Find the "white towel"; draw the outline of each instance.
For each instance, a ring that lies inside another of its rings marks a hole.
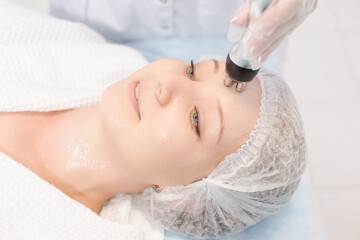
[[[98,34],[84,25],[60,20],[25,8],[6,0],[0,0],[0,112],[33,111],[51,111],[90,106],[98,102],[104,89],[111,84],[120,80],[147,64],[146,60],[135,50],[124,46],[109,44]],[[127,195],[118,195],[105,204],[100,216],[94,213],[83,205],[69,197],[5,154],[0,153],[0,239],[148,239],[164,239],[164,234],[163,230],[155,228],[138,212],[131,208],[131,197]]]
[[[103,239],[131,239],[138,240],[143,239],[143,232],[134,226],[112,222],[99,216],[83,205],[73,200],[26,168],[4,154],[0,152],[0,239],[22,240],[25,239],[35,240],[64,239],[92,239],[96,240]]]

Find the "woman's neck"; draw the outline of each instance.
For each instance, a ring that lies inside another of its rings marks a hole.
[[[45,117],[40,121],[35,121],[22,131],[29,135],[17,146],[27,146],[28,151],[21,156],[26,156],[27,161],[24,165],[41,177],[75,200],[83,204],[94,212],[99,213],[104,202],[113,196],[119,193],[127,193],[138,192],[146,187],[132,180],[133,176],[126,167],[121,165],[121,160],[117,158],[116,150],[111,144],[102,128],[101,117],[97,104],[93,106],[84,108],[53,112]],[[24,149],[18,149],[20,152]],[[116,168],[113,166],[116,162]]]
[[[57,112],[48,117],[44,125],[38,128],[42,129],[37,142],[37,146],[34,146],[35,154],[40,154],[34,159],[38,160],[37,165],[41,167],[41,176],[47,181],[75,200],[83,204],[94,212],[99,213],[101,207],[106,200],[116,194],[106,183],[105,175],[103,171],[106,171],[106,163],[100,159],[104,158],[105,151],[101,151],[101,143],[98,139],[103,139],[99,117],[97,114],[97,106],[96,106]]]

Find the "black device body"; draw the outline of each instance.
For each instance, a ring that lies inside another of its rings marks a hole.
[[[226,71],[229,77],[233,80],[237,82],[248,82],[252,80],[256,76],[259,71],[259,69],[255,70],[250,69],[241,67],[235,64],[228,55],[226,61]]]

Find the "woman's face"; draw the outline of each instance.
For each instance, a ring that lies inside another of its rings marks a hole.
[[[204,61],[194,65],[194,73],[190,64],[179,60],[169,59],[164,59],[152,63],[141,69],[127,78],[112,85],[103,92],[100,105],[103,117],[104,129],[111,140],[110,146],[114,146],[118,153],[121,161],[125,162],[126,166],[140,178],[150,184],[157,184],[163,187],[188,184],[208,176],[215,167],[229,154],[236,151],[248,138],[256,123],[259,113],[261,97],[261,87],[259,81],[255,79],[247,84],[246,90],[241,93],[236,92],[234,87],[229,88],[224,86],[223,82],[225,77],[225,63],[212,60]],[[139,81],[138,102],[138,112],[131,99],[135,99],[135,87]]]

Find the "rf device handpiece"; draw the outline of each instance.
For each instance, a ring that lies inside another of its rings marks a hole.
[[[224,81],[225,86],[230,87],[236,82],[236,91],[241,92],[245,89],[246,83],[252,80],[257,74],[262,64],[255,59],[251,59],[252,56],[249,56],[248,51],[248,45],[251,38],[254,30],[262,14],[268,7],[272,2],[272,0],[251,0],[250,3],[249,20],[249,24],[242,37],[238,42],[234,44],[227,56],[226,63],[226,70],[227,76]]]

